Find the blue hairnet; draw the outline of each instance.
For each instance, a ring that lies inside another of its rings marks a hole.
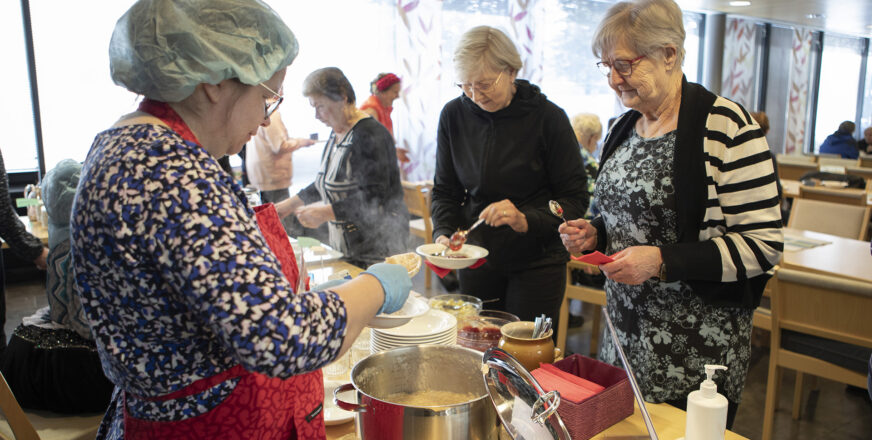
[[[70,217],[74,198],[81,173],[82,165],[74,160],[65,158],[45,175],[41,184],[41,194],[48,218],[48,226],[49,248],[53,249],[55,245],[69,238],[70,222]]]
[[[274,10],[260,0],[139,0],[119,19],[113,32],[109,48],[111,76],[114,82],[133,92],[158,101],[177,102],[191,95],[199,83],[216,84],[226,79],[237,78],[244,84],[255,85],[269,79],[279,70],[290,65],[298,52],[298,43],[292,32]]]

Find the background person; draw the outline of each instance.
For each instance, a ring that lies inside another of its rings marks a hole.
[[[380,73],[370,84],[371,95],[366,99],[360,107],[360,110],[374,118],[384,126],[393,137],[393,123],[391,115],[393,108],[393,102],[400,96],[401,86],[401,79],[392,73]],[[408,150],[396,146],[397,159],[401,164],[409,162]]]
[[[602,213],[592,221],[572,220],[560,226],[561,237],[571,253],[596,249],[616,259],[599,267],[606,276],[607,308],[646,401],[665,402],[684,408],[688,394],[705,379],[703,364],[721,364],[730,369],[716,379],[719,391],[729,399],[728,426],[732,424],[741,396],[750,360],[751,319],[769,277],[767,273],[779,260],[783,246],[778,194],[768,146],[761,130],[741,106],[686,81],[681,69],[685,34],[681,9],[671,0],[619,2],[610,8],[597,28],[592,46],[611,87],[628,111],[617,120],[604,145],[595,195]],[[604,334],[599,357],[617,366],[620,362],[610,338]]]
[[[872,154],[872,127],[867,127],[864,131],[864,137],[857,142],[857,148],[861,153]]]
[[[547,99],[537,86],[516,78],[522,64],[515,46],[503,32],[489,26],[478,26],[464,33],[454,53],[454,61],[463,94],[445,104],[440,116],[437,138],[436,167],[431,209],[434,242],[446,244],[450,235],[459,228],[469,228],[479,217],[487,222],[470,233],[468,242],[488,249],[487,263],[477,268],[458,270],[461,293],[499,301],[490,307],[507,311],[527,321],[543,313],[556,322],[565,287],[567,254],[561,245],[557,227],[562,220],[549,212],[548,200],[558,200],[569,218],[581,217],[587,209],[589,194],[578,145],[565,112]]]
[[[251,184],[259,190],[262,203],[277,203],[290,197],[290,189],[293,177],[293,153],[300,148],[312,145],[316,142],[310,139],[289,137],[287,129],[281,118],[279,111],[275,111],[270,117],[270,125],[258,127],[257,132],[247,144],[245,158],[246,173]],[[301,235],[302,227],[295,221],[294,217],[285,217],[282,221],[289,235]]]
[[[91,324],[104,371],[116,388],[99,432],[98,439],[188,439],[193,431],[201,438],[323,438],[323,380],[318,369],[347,351],[366,323],[378,312],[394,312],[404,303],[411,284],[405,267],[386,264],[376,265],[357,278],[332,289],[296,293],[262,235],[241,186],[219,167],[218,157],[238,153],[260,125],[267,126],[282,97],[275,94],[298,50],[296,39],[278,15],[262,2],[251,0],[139,0],[118,21],[110,43],[110,66],[114,82],[145,98],[137,112],[125,116],[95,138],[84,165],[73,208],[71,230],[73,264],[84,310]],[[154,44],[169,39],[177,44]]]
[[[9,245],[10,249],[20,258],[26,261],[32,261],[39,270],[46,270],[46,259],[48,255],[48,250],[38,238],[29,233],[16,212],[9,193],[8,180],[2,155],[0,151],[0,238]],[[7,337],[4,329],[6,318],[5,273],[5,267],[2,256],[0,251],[0,353],[7,347]]]
[[[48,306],[25,318],[13,333],[8,346],[0,358],[0,369],[20,405],[25,408],[74,414],[106,411],[114,386],[103,374],[97,348],[81,303],[70,264],[70,214],[82,166],[72,159],[64,159],[45,175],[42,181],[41,192],[48,218],[49,251],[47,261],[46,293]]]
[[[828,136],[820,146],[819,153],[824,154],[837,154],[846,159],[857,159],[859,156],[859,151],[857,147],[857,141],[852,137],[856,126],[852,121],[843,121],[839,126],[836,132]]]
[[[330,246],[340,251],[354,264],[363,265],[381,261],[393,254],[405,252],[409,234],[409,215],[404,201],[393,139],[385,127],[355,106],[355,95],[350,83],[339,68],[328,67],[314,71],[304,80],[303,94],[314,108],[316,118],[333,129],[322,154],[321,168],[313,182],[293,197],[277,205],[280,217],[294,213],[304,227],[315,228],[327,221]]]

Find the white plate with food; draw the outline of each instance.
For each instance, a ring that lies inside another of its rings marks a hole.
[[[420,293],[412,291],[401,309],[391,314],[381,314],[377,315],[368,323],[368,327],[379,329],[387,329],[401,326],[408,323],[414,318],[421,316],[427,313],[430,309],[428,302]]]
[[[449,269],[461,269],[466,268],[474,264],[480,259],[485,257],[489,254],[487,250],[478,246],[467,244],[462,245],[460,249],[454,251],[447,249],[447,246],[436,243],[420,245],[416,250],[417,253],[425,258],[432,264],[438,267]]]
[[[343,424],[353,420],[355,413],[341,409],[333,403],[333,391],[345,383],[341,381],[325,380],[324,383],[324,396],[323,413],[325,425],[329,426]]]
[[[381,329],[379,333],[391,336],[411,338],[440,334],[450,329],[456,330],[457,321],[454,316],[446,312],[434,309],[430,309],[428,312],[418,317],[414,318],[404,325],[388,329]]]

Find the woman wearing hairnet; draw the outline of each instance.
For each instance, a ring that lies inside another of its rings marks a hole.
[[[73,262],[84,310],[91,324],[105,374],[117,386],[97,438],[153,439],[196,438],[284,439],[324,437],[321,374],[300,381],[300,374],[316,370],[346,351],[366,323],[378,312],[394,312],[404,303],[411,284],[404,267],[378,263],[356,279],[331,289],[295,294],[261,234],[241,188],[220,167],[216,158],[237,153],[260,126],[265,126],[283,98],[278,95],[286,70],[298,51],[294,35],[271,8],[257,0],[140,0],[118,20],[110,45],[111,74],[116,83],[145,97],[137,112],[125,116],[96,137],[84,165],[72,215],[71,234]]]

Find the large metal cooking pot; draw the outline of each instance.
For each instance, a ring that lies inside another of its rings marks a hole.
[[[356,421],[358,435],[362,439],[396,440],[403,439],[427,440],[463,439],[480,440],[497,440],[499,436],[498,418],[482,377],[482,353],[458,346],[425,345],[397,348],[372,355],[355,364],[351,373],[351,383],[338,387],[334,392],[334,402],[342,409],[357,412]],[[397,393],[416,393],[429,391],[444,391],[464,394],[472,393],[478,397],[463,403],[446,406],[411,406],[389,402],[383,399]],[[338,394],[356,389],[358,404],[344,402],[338,398]]]

